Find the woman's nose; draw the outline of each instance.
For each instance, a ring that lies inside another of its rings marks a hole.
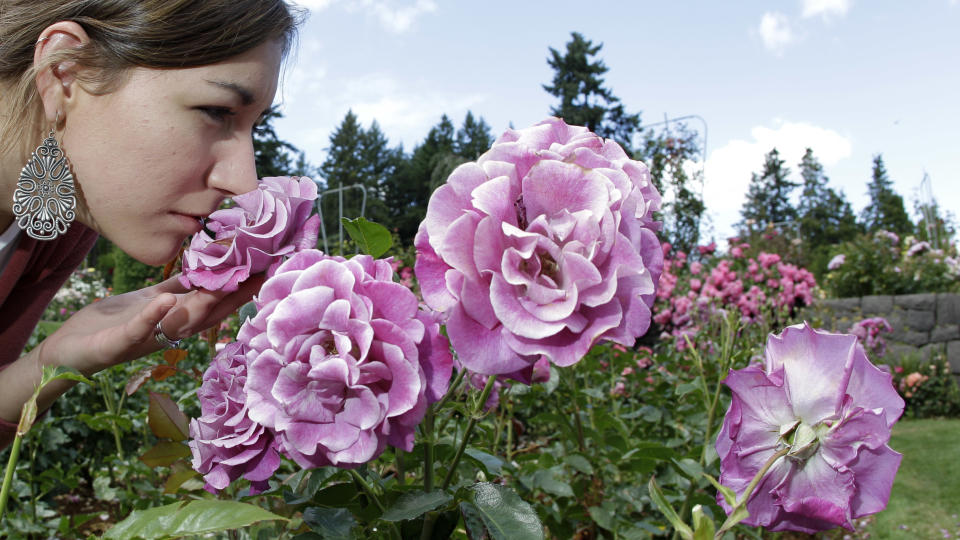
[[[222,191],[229,196],[246,193],[257,188],[258,182],[252,138],[244,140],[237,140],[223,141],[228,145],[221,154],[208,176],[208,182],[209,186]]]

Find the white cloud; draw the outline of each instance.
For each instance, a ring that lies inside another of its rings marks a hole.
[[[818,15],[825,19],[828,19],[834,16],[841,17],[845,15],[849,10],[851,4],[851,0],[803,0],[802,15],[805,18],[813,17]]]
[[[739,212],[743,203],[752,173],[761,171],[765,155],[775,147],[791,173],[791,179],[800,182],[798,165],[807,147],[811,147],[815,156],[826,169],[852,154],[852,145],[850,139],[833,130],[806,123],[775,121],[774,127],[758,126],[751,129],[751,140],[730,140],[723,146],[711,152],[705,168],[704,202],[713,220],[719,240],[733,234],[733,224],[741,219]]]
[[[338,2],[342,4],[350,12],[362,12],[368,16],[373,16],[385,30],[395,33],[404,33],[410,30],[418,18],[425,14],[431,13],[437,10],[437,3],[433,0],[414,0],[410,1],[398,0],[297,0],[298,5],[309,9],[315,13],[323,10]]]
[[[768,50],[779,54],[785,46],[792,42],[795,38],[786,16],[777,12],[767,12],[762,16],[759,28],[759,32],[764,45]]]

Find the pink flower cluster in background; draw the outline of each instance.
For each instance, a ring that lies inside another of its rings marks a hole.
[[[570,126],[554,117],[528,129],[506,131],[478,161],[459,166],[433,195],[415,241],[418,252],[415,273],[426,303],[446,315],[447,332],[463,366],[474,373],[498,375],[530,370],[542,357],[561,367],[576,363],[597,341],[606,340],[629,346],[649,328],[656,284],[661,274],[662,257],[653,216],[661,201],[645,166],[629,157],[617,143],[599,137],[582,127]]]
[[[715,246],[699,249],[702,259],[688,263],[688,255],[681,251],[673,251],[669,244],[664,243],[664,265],[657,296],[654,319],[664,335],[679,337],[686,335],[693,337],[698,333],[701,325],[714,310],[739,311],[742,321],[755,324],[770,324],[776,322],[776,314],[784,312],[789,314],[812,302],[816,281],[812,273],[805,269],[782,261],[780,255],[761,252],[754,258],[745,257],[744,252],[750,246],[731,238],[730,257],[710,256],[715,250]],[[677,342],[682,349],[685,345],[682,339]]]
[[[409,289],[392,281],[390,262],[360,255],[347,260],[309,249],[297,253],[274,270],[255,300],[259,312],[241,326],[236,343],[226,346],[205,373],[200,395],[204,416],[190,424],[195,468],[205,477],[209,489],[216,490],[242,475],[254,481],[268,478],[279,463],[272,452],[279,452],[306,468],[325,466],[352,468],[376,458],[388,444],[411,452],[416,428],[430,405],[446,393],[454,361],[434,315],[419,309],[417,299]]]
[[[775,460],[747,501],[748,518],[742,523],[778,530],[792,530],[812,533],[841,526],[852,530],[853,520],[884,509],[902,456],[887,445],[893,424],[903,412],[904,402],[893,387],[890,374],[871,364],[854,336],[821,332],[806,324],[787,327],[779,336],[771,335],[767,342],[764,364],[731,371],[724,381],[732,391],[732,401],[715,444],[721,461],[720,482],[742,497],[750,481],[779,450],[787,453]],[[731,506],[718,494],[718,501],[729,514]]]
[[[882,317],[874,317],[861,320],[856,323],[850,328],[849,332],[857,337],[862,345],[874,360],[878,360],[885,355],[887,345],[882,334],[888,334],[893,332],[892,327],[886,319]]]
[[[317,185],[309,177],[269,177],[261,180],[258,189],[233,198],[237,206],[213,212],[205,223],[206,230],[195,234],[182,258],[182,273],[179,280],[186,287],[200,287],[210,290],[236,291],[239,284],[254,274],[266,271],[279,265],[283,258],[301,250],[316,248],[320,223],[318,215],[311,215],[317,195]]]

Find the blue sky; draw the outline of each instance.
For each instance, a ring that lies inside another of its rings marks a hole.
[[[761,170],[764,154],[776,146],[794,173],[806,146],[813,148],[833,186],[843,190],[857,213],[868,203],[866,189],[874,153],[882,153],[891,179],[911,210],[925,171],[941,208],[960,214],[960,0],[920,0],[913,2],[850,0],[786,0],[774,2],[695,2],[486,0],[482,2],[443,0],[300,0],[312,12],[301,32],[299,51],[287,69],[279,98],[285,118],[275,124],[280,136],[305,151],[310,162],[321,163],[332,132],[351,108],[365,126],[375,119],[392,142],[410,151],[445,112],[458,126],[468,109],[487,120],[495,137],[510,125],[524,128],[545,118],[556,100],[541,88],[553,78],[546,61],[549,47],[563,50],[573,30],[604,46],[598,56],[607,64],[606,84],[630,111],[639,111],[645,124],[669,118],[697,114],[708,124],[707,157],[705,165],[704,197],[716,239],[731,235],[752,172]]]

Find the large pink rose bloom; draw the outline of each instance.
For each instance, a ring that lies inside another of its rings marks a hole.
[[[247,355],[249,372],[245,387],[250,417],[275,431],[285,454],[304,467],[335,466],[346,468],[358,466],[377,457],[388,444],[409,451],[413,449],[415,429],[424,416],[428,404],[445,394],[453,367],[448,341],[439,334],[439,325],[425,312],[419,311],[417,299],[409,289],[392,281],[390,262],[359,254],[350,260],[327,256],[316,250],[304,250],[283,263],[264,284],[256,301],[259,312],[242,326],[237,339],[249,348]]]
[[[183,253],[180,281],[185,287],[200,287],[210,290],[233,291],[251,275],[269,270],[279,265],[283,257],[305,249],[315,248],[320,224],[318,215],[311,215],[317,194],[316,184],[309,177],[269,177],[262,179],[257,190],[234,197],[235,207],[216,211],[209,216],[205,226],[214,236],[202,231],[193,236],[188,250]]]
[[[746,504],[750,515],[743,523],[778,530],[793,530],[811,533],[840,526],[853,529],[852,520],[884,509],[902,456],[887,446],[893,424],[903,412],[904,403],[893,387],[890,375],[871,364],[854,336],[821,332],[805,324],[787,327],[780,336],[770,335],[766,346],[765,363],[730,372],[725,381],[734,395],[715,445],[721,461],[721,483],[742,496],[749,482],[776,452],[789,447],[788,453],[774,462]],[[718,495],[718,501],[729,514],[731,507]]]
[[[418,252],[416,274],[426,303],[447,315],[447,333],[465,368],[481,374],[506,374],[529,368],[542,357],[560,366],[575,364],[600,339],[629,346],[649,328],[656,284],[662,269],[662,253],[652,215],[659,208],[660,197],[651,182],[646,166],[629,158],[617,143],[598,137],[585,128],[570,126],[555,117],[533,127],[505,132],[478,161],[461,165],[433,195],[415,241]]]
[[[225,488],[233,481],[242,476],[251,481],[254,493],[266,489],[268,480],[280,464],[273,433],[263,426],[252,421],[247,414],[246,398],[243,389],[247,376],[247,371],[244,347],[238,343],[229,343],[216,357],[204,373],[203,381],[198,393],[201,409],[201,417],[190,421],[190,434],[192,438],[189,444],[193,457],[192,467],[204,476],[206,489],[214,493]]]

